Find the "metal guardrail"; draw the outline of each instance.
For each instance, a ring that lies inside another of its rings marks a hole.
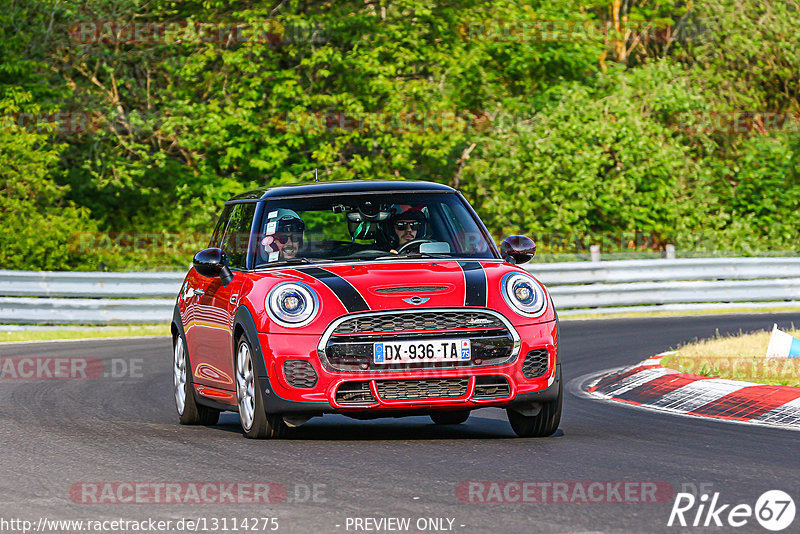
[[[524,267],[548,286],[560,316],[590,313],[600,314],[637,311],[775,307],[800,307],[800,258],[716,258],[711,259],[640,260],[538,264],[530,263]],[[184,273],[99,273],[0,271],[0,324],[105,324],[160,323],[169,321]]]
[[[174,300],[186,274],[181,272],[126,273],[122,272],[96,272],[16,271],[0,270],[0,297],[56,297],[127,298],[156,297],[169,297]]]
[[[552,263],[526,263],[525,268],[548,286],[571,284],[618,283],[640,282],[718,280],[735,280],[793,278],[800,278],[800,258],[733,258],[628,260],[618,261]]]

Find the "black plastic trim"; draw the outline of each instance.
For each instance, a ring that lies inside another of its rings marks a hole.
[[[236,411],[239,409],[235,406],[234,406],[216,401],[204,397],[196,393],[195,398],[196,403],[201,404],[204,406],[222,411]]]
[[[253,190],[242,193],[233,197],[225,203],[226,205],[235,203],[256,201],[271,198],[293,198],[313,196],[334,195],[353,193],[379,193],[402,192],[436,192],[451,193],[457,191],[449,186],[432,182],[416,181],[358,180],[344,181],[313,182],[294,184],[277,185]]]
[[[546,389],[534,392],[517,394],[517,395],[509,405],[520,404],[528,404],[534,402],[548,402],[555,401],[558,397],[559,392],[562,386],[561,381],[561,368],[560,363],[556,365],[555,377],[555,381]]]

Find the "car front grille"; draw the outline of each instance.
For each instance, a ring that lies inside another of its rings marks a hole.
[[[428,399],[460,397],[467,394],[469,383],[469,378],[450,378],[444,379],[400,380],[383,380],[375,381],[379,397],[386,400]]]
[[[522,372],[525,377],[529,379],[539,378],[547,372],[549,365],[549,352],[545,349],[537,349],[531,351],[527,354],[522,366]]]
[[[336,372],[371,371],[456,368],[506,364],[512,360],[518,348],[518,337],[497,314],[485,311],[447,309],[438,311],[400,312],[375,312],[350,316],[333,324],[323,336],[319,351],[322,362],[328,370]],[[427,339],[441,341],[463,339],[470,339],[472,359],[465,361],[388,364],[375,364],[373,356],[374,342],[411,341],[423,342]]]
[[[503,322],[493,315],[475,311],[456,311],[440,312],[428,311],[426,312],[414,312],[355,316],[344,321],[337,326],[331,335],[346,334],[362,334],[400,332],[462,329],[487,328],[504,328]]]
[[[480,376],[476,378],[476,383],[473,398],[478,399],[488,399],[509,397],[510,393],[510,387],[507,378],[500,376]]]
[[[350,404],[354,405],[371,404],[375,403],[375,399],[370,390],[369,381],[354,381],[352,382],[346,382],[340,385],[336,393],[336,401],[340,404]]]

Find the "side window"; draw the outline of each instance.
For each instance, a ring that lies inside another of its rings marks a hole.
[[[229,222],[227,225],[220,247],[228,256],[231,267],[245,268],[249,240],[256,204],[252,203],[236,204],[231,212]]]
[[[225,206],[221,215],[216,225],[208,248],[219,248],[222,235],[223,235],[231,214],[232,206]]]

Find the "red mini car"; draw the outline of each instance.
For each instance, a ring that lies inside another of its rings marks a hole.
[[[425,182],[355,181],[272,187],[240,194],[226,203],[208,248],[196,254],[178,298],[171,327],[174,343],[174,395],[181,424],[216,424],[220,411],[238,411],[245,434],[253,438],[279,437],[314,416],[336,413],[362,419],[427,414],[436,424],[458,424],[466,421],[473,408],[505,407],[512,427],[519,436],[549,436],[557,430],[561,416],[562,384],[558,354],[558,318],[546,288],[518,265],[531,259],[536,250],[532,239],[512,235],[497,249],[484,225],[461,194],[448,186]]]

